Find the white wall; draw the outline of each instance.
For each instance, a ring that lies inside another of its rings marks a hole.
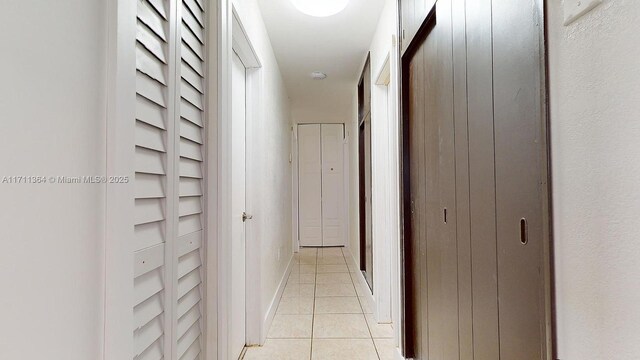
[[[261,264],[261,310],[263,319],[268,322],[269,311],[276,312],[272,306],[276,293],[293,255],[292,248],[292,176],[289,158],[291,151],[291,122],[290,101],[256,0],[233,0],[262,65],[261,72],[261,83],[262,91],[260,96],[262,117],[259,122],[248,125],[251,132],[248,136],[251,142],[248,146],[248,155],[253,166],[248,171],[248,181],[252,181],[255,191],[251,201],[251,207],[248,211],[254,218],[251,228],[252,233],[260,243],[258,249],[252,249],[251,244],[247,244],[248,251],[259,251]]]
[[[0,15],[0,42],[3,54],[0,69],[0,180],[4,176],[62,176],[105,175],[105,150],[106,2],[97,0],[60,2],[36,1],[2,1]],[[0,184],[0,288],[0,359],[31,359],[76,360],[100,359],[102,355],[104,274],[103,269],[105,186],[70,184]]]
[[[561,0],[548,1],[549,56],[554,210],[557,281],[557,299],[560,360],[614,359],[627,360],[640,358],[640,242],[638,236],[640,225],[640,102],[640,3],[636,0],[607,0],[593,11],[569,26],[563,27]]]

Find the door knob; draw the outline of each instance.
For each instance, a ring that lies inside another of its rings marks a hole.
[[[243,212],[242,217],[242,221],[245,222],[248,220],[252,219],[253,217],[253,216],[248,214],[245,212]]]

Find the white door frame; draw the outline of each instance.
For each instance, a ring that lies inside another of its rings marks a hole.
[[[394,327],[394,338],[396,347],[400,349],[402,342],[401,338],[403,323],[401,312],[402,297],[401,280],[401,247],[400,240],[401,236],[400,211],[400,148],[399,141],[400,135],[399,120],[400,116],[399,97],[399,79],[400,69],[398,44],[396,36],[392,35],[388,58],[380,73],[377,84],[387,87],[386,99],[387,105],[387,143],[388,147],[387,156],[387,190],[386,207],[388,211],[387,228],[384,235],[388,240],[387,249],[391,255],[387,264],[390,284],[388,288],[390,292],[390,314]]]
[[[390,92],[389,86],[391,78],[390,67],[390,57],[388,53],[381,67],[376,73],[371,91],[372,95],[371,145],[372,167],[372,200],[373,244],[373,295],[375,303],[375,310],[376,318],[379,323],[391,323],[391,259],[392,255],[388,230],[390,226],[388,219],[392,215],[388,206],[389,182],[389,162],[388,139],[387,135],[391,119],[388,100]]]
[[[379,141],[379,151],[374,154],[373,169],[377,183],[374,183],[374,191],[383,189],[382,193],[374,197],[378,211],[374,211],[374,294],[376,318],[378,322],[394,322],[394,341],[399,347],[402,324],[400,313],[401,295],[400,282],[400,239],[399,206],[400,202],[399,185],[400,180],[398,139],[399,135],[398,118],[399,114],[398,101],[398,76],[399,72],[398,61],[395,55],[398,51],[395,36],[393,36],[387,57],[377,74],[375,85],[376,89],[372,89],[372,94],[377,94],[372,103],[374,113],[372,123],[376,122],[373,132],[383,131],[372,136],[372,141]]]
[[[291,162],[292,164],[292,239],[293,243],[292,245],[294,253],[298,253],[300,248],[299,235],[299,223],[298,219],[299,215],[299,197],[298,154],[298,124],[293,124],[291,128],[292,138]]]
[[[217,194],[218,198],[217,231],[218,245],[217,261],[219,272],[217,277],[218,311],[217,327],[218,359],[227,359],[229,348],[228,330],[230,321],[231,287],[231,249],[229,241],[231,237],[231,187],[232,183],[231,172],[231,123],[232,116],[231,79],[233,52],[237,53],[247,69],[247,106],[246,110],[247,156],[247,212],[251,212],[253,193],[253,189],[251,173],[252,165],[252,124],[257,122],[260,116],[261,64],[242,22],[242,16],[232,4],[232,0],[220,0],[218,36],[218,69],[219,73],[218,86],[218,146],[217,163],[218,181]],[[260,253],[256,226],[250,222],[246,223],[246,237],[247,249],[253,249],[258,251],[248,251],[246,259],[246,305],[247,309],[246,344],[259,344],[264,341],[261,314]]]
[[[399,49],[396,35],[392,35],[390,54],[390,67],[389,102],[390,106],[389,113],[389,151],[390,159],[389,166],[390,182],[389,205],[390,213],[389,234],[392,258],[391,263],[391,294],[392,320],[394,324],[394,336],[396,348],[401,348],[403,339],[401,337],[402,333],[401,329],[404,327],[401,307],[403,303],[403,290],[401,284],[402,265],[401,256],[401,241],[400,204],[401,200],[400,187],[401,176],[400,165],[400,136],[401,130],[399,126],[400,112],[399,96],[400,92],[399,76],[400,72]]]

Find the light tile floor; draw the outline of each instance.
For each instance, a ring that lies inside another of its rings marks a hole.
[[[243,360],[394,360],[394,344],[392,327],[388,324],[377,324],[372,313],[371,299],[367,296],[368,287],[361,279],[350,254],[341,248],[303,248],[295,256],[295,266],[290,275],[264,346],[247,348]]]

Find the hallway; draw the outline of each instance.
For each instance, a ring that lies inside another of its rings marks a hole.
[[[394,360],[394,349],[393,330],[390,324],[377,324],[373,316],[372,301],[369,290],[347,250],[343,248],[302,248],[299,253],[295,254],[293,267],[264,346],[247,348],[243,359],[248,360],[266,359],[275,360],[325,359],[382,360]]]
[[[0,61],[0,263],[0,360],[579,360],[640,360],[640,81],[640,0],[158,0],[30,1],[2,1],[0,41],[5,54]]]

